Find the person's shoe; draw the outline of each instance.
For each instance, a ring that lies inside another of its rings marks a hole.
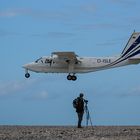
[[[84,128],[82,126],[78,126],[78,128]]]

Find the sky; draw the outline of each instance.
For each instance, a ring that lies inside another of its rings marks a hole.
[[[0,125],[77,125],[77,116],[71,102],[83,91],[85,98],[89,101],[88,105],[93,124],[94,125],[140,125],[140,112],[139,108],[140,104],[140,83],[139,77],[140,65],[133,65],[107,70],[84,74],[77,74],[77,81],[68,81],[66,78],[67,74],[39,74],[30,72],[31,76],[28,80],[24,76],[25,72],[22,66],[27,63],[34,61],[42,56],[50,56],[53,51],[73,51],[80,56],[110,56],[119,55],[125,46],[130,36],[134,30],[138,32],[140,31],[140,15],[138,14],[140,2],[139,0],[71,0],[69,1],[63,0],[0,0],[0,60],[1,64],[0,73]],[[83,126],[87,123],[84,115]]]

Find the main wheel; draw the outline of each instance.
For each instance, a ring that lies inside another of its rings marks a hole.
[[[70,74],[67,76],[67,80],[72,80],[72,76]]]
[[[74,74],[72,77],[73,82],[74,81],[78,80],[77,79],[77,78]]]
[[[26,78],[29,78],[30,76],[29,72],[28,74],[27,72],[25,75]]]

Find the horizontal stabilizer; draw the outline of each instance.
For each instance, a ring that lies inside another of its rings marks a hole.
[[[138,55],[137,55],[133,57],[129,58],[129,62],[132,64],[139,64],[140,62],[140,54]]]

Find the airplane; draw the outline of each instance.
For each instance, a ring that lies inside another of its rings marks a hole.
[[[24,65],[23,67],[25,70],[25,77],[29,79],[30,75],[28,71],[31,71],[39,73],[68,73],[67,78],[69,80],[75,81],[77,78],[76,74],[79,73],[84,73],[93,72],[101,70],[110,69],[112,68],[124,66],[132,64],[136,64],[140,63],[140,32],[136,32],[134,31],[128,41],[126,45],[121,54],[117,56],[103,57],[80,57],[73,52],[54,52],[50,55],[52,56],[45,56],[38,59],[34,62],[29,63]]]

